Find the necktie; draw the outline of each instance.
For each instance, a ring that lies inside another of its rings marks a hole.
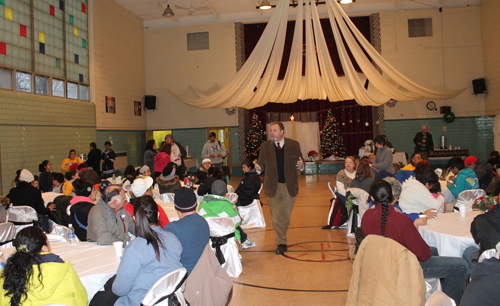
[[[277,146],[280,151],[282,149],[280,143],[277,143]]]

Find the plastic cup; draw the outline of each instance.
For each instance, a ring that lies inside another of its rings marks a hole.
[[[123,253],[123,242],[119,241],[120,242],[113,242],[113,244],[115,251],[116,256],[121,257]]]
[[[463,205],[459,207],[460,215],[462,217],[466,217],[466,215],[467,207],[464,205]]]

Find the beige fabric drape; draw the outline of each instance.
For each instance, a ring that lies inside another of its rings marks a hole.
[[[177,94],[167,89],[175,98],[193,107],[202,108],[218,107],[223,108],[240,107],[249,109],[265,105],[269,102],[290,103],[307,99],[328,99],[333,102],[354,99],[361,105],[370,105],[377,106],[386,103],[390,98],[404,102],[413,101],[423,98],[443,100],[456,97],[465,90],[441,90],[431,89],[414,82],[400,73],[386,61],[382,57],[361,34],[335,0],[326,0],[328,14],[345,76],[340,78],[335,70],[325,41],[316,6],[312,0],[299,0],[290,58],[284,80],[278,82],[277,78],[280,69],[284,47],[289,5],[289,0],[280,0],[264,32],[251,55],[233,80],[220,89],[216,86],[207,91],[200,91],[190,86],[184,95]],[[356,72],[348,54],[346,46],[351,51],[364,76]],[[302,37],[305,30],[305,59],[306,66],[305,75],[302,77],[303,45]],[[369,80],[370,90],[364,89],[365,77]],[[371,59],[384,73],[379,72],[364,52],[366,52]],[[305,19],[305,29],[302,24]]]

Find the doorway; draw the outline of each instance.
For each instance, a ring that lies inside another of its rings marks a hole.
[[[231,167],[232,153],[230,149],[231,147],[231,137],[230,128],[228,127],[219,127],[217,128],[207,128],[207,140],[210,133],[213,132],[216,134],[216,140],[220,141],[222,145],[223,145],[227,152],[226,158],[223,159],[223,165]]]
[[[146,137],[147,141],[153,139],[154,139],[157,147],[157,152],[160,148],[162,143],[165,139],[165,136],[168,134],[172,134],[172,130],[162,130],[160,131],[146,131]]]

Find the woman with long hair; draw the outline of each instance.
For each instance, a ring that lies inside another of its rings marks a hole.
[[[87,293],[71,264],[50,252],[50,245],[46,236],[40,228],[34,227],[26,227],[19,232],[13,242],[16,252],[10,256],[0,276],[0,305],[12,306],[25,305],[37,305],[58,304],[82,306],[87,305]]]
[[[414,254],[420,262],[423,272],[425,278],[444,278],[443,288],[443,292],[455,300],[456,304],[459,305],[465,281],[470,272],[469,267],[464,259],[456,257],[448,257],[438,256],[437,249],[432,250],[423,239],[414,225],[411,219],[403,214],[396,211],[392,205],[394,201],[391,186],[388,182],[376,180],[372,185],[369,193],[375,205],[375,207],[366,211],[362,219],[361,224],[362,232],[364,237],[371,235],[378,235],[390,238],[401,244]]]
[[[120,297],[117,301],[117,305],[140,305],[147,292],[160,278],[173,271],[182,267],[180,260],[182,252],[182,246],[176,237],[172,233],[162,230],[158,223],[158,206],[151,196],[143,196],[138,198],[134,205],[135,229],[135,234],[137,238],[130,242],[128,246],[125,250],[119,266],[115,280],[112,287],[113,293]]]
[[[48,160],[44,160],[39,166],[40,175],[39,178],[39,189],[43,192],[51,192],[53,188],[53,179],[51,171],[52,171],[52,163]]]
[[[157,177],[161,175],[163,170],[171,161],[171,145],[165,142],[166,143],[163,143],[160,149],[158,154],[154,157],[154,175],[153,179],[156,180]]]
[[[157,146],[155,141],[156,140],[152,139],[147,142],[144,152],[144,157],[143,159],[144,165],[147,165],[151,171],[154,171],[154,167],[155,157],[157,155],[157,151],[156,150]]]
[[[399,205],[405,213],[416,213],[428,210],[429,209],[436,209],[438,213],[445,212],[445,196],[440,191],[436,192],[437,196],[433,196],[432,192],[435,188],[439,189],[440,184],[438,176],[432,168],[428,168],[417,173],[415,178],[411,178],[405,181],[402,185],[402,190],[399,202]],[[416,165],[418,167],[423,161]]]
[[[135,167],[133,165],[129,165],[125,168],[124,173],[124,178],[123,178],[121,183],[123,184],[127,181],[129,181],[131,184],[136,179],[137,175]]]
[[[68,158],[64,159],[61,165],[61,169],[63,173],[69,172],[71,170],[78,170],[77,168],[79,164],[83,163],[82,159],[81,158],[77,156],[76,151],[72,148],[69,152]]]
[[[374,181],[374,178],[371,172],[370,167],[367,161],[360,161],[356,170],[356,174],[355,178],[351,181],[350,187],[353,188],[359,188],[366,191],[367,192],[369,192],[370,187]]]

